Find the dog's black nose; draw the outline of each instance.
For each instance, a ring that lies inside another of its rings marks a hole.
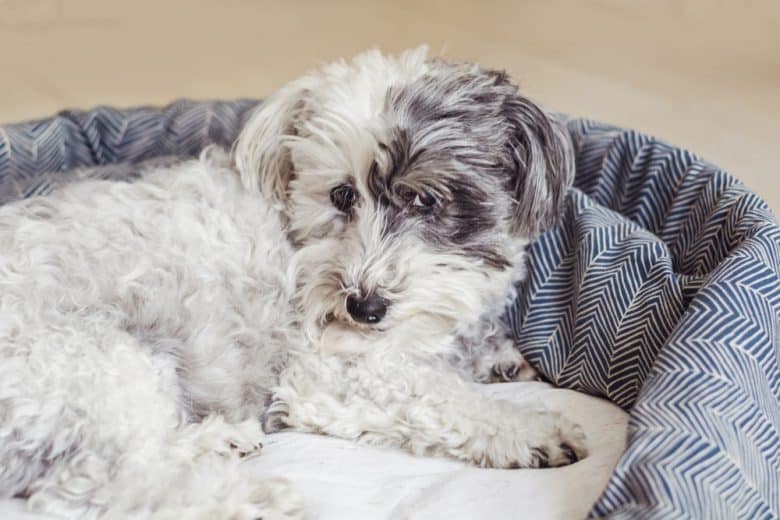
[[[384,298],[374,295],[370,295],[364,298],[353,295],[349,295],[346,301],[346,308],[351,317],[356,321],[361,323],[374,324],[380,322],[385,316],[389,302]]]

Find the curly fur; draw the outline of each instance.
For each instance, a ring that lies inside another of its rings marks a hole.
[[[524,276],[525,246],[555,221],[573,169],[569,139],[556,119],[522,96],[502,73],[429,59],[419,50],[392,57],[372,52],[319,69],[285,87],[260,107],[245,127],[232,154],[209,149],[199,159],[147,174],[135,183],[87,182],[66,186],[50,197],[29,199],[0,208],[0,497],[25,496],[35,510],[77,518],[285,518],[302,516],[302,498],[282,479],[240,477],[238,459],[259,450],[264,432],[287,428],[406,449],[416,454],[444,456],[487,467],[541,467],[568,464],[586,455],[580,429],[552,411],[484,400],[470,382],[529,379],[535,375],[515,347],[500,317]],[[348,297],[382,296],[388,312],[376,323],[357,322],[346,304]],[[331,190],[349,184],[357,199],[347,211],[333,206]],[[421,193],[436,203],[420,210]]]

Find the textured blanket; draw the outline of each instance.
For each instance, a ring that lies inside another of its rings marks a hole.
[[[641,134],[583,120],[571,120],[569,127],[577,148],[576,188],[569,194],[564,222],[541,237],[531,249],[530,277],[517,303],[506,313],[522,352],[553,384],[607,398],[630,412],[628,447],[602,496],[591,509],[591,517],[780,518],[780,231],[766,203],[726,173],[687,152]],[[49,192],[56,184],[86,177],[131,179],[148,166],[195,155],[209,142],[229,146],[256,102],[242,99],[234,102],[178,102],[167,107],[124,110],[100,108],[87,112],[64,112],[52,119],[0,127],[0,202]]]

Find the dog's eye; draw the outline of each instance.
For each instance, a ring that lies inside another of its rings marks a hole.
[[[435,205],[436,201],[435,197],[430,193],[426,191],[421,192],[423,193],[417,193],[412,203],[413,206],[420,209],[430,209]]]
[[[340,185],[332,189],[330,193],[330,199],[332,203],[336,208],[345,213],[350,213],[351,210],[357,198],[357,194],[351,186],[347,184]]]

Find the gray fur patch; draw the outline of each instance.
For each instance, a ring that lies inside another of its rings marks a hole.
[[[399,218],[417,218],[426,240],[443,248],[478,257],[494,268],[506,268],[510,263],[495,246],[503,229],[532,238],[555,223],[562,197],[572,178],[571,147],[562,129],[540,108],[518,94],[516,86],[510,83],[505,73],[485,70],[473,65],[453,64],[434,59],[430,71],[411,83],[387,89],[385,110],[391,126],[390,140],[380,143],[380,155],[369,173],[369,188],[372,196],[387,210],[390,223]],[[419,192],[432,195],[438,201],[430,211],[416,214],[402,211]]]

